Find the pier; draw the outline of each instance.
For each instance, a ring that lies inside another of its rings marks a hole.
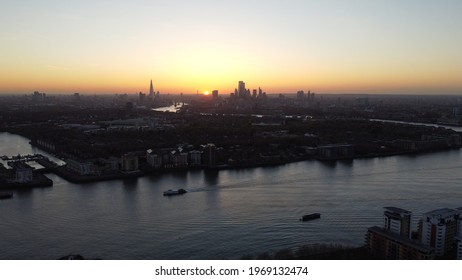
[[[4,155],[0,157],[6,164],[14,169],[19,166],[25,167],[27,166],[34,170],[42,173],[47,172],[53,171],[57,166],[57,164],[44,155],[39,154],[25,155],[21,155],[19,154],[15,156],[8,156]],[[35,168],[26,163],[35,162],[44,167],[42,168]]]
[[[0,188],[13,188],[36,187],[45,187],[54,185],[52,181],[41,173],[49,172],[55,170],[57,166],[57,164],[41,154],[25,155],[18,155],[16,156],[0,156],[0,158],[11,168],[7,168],[2,164],[0,164]],[[41,168],[36,168],[30,165],[29,162],[35,162],[41,165]]]

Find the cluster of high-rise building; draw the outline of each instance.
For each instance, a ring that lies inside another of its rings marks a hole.
[[[306,93],[302,90],[301,90],[297,92],[297,99],[300,100],[306,100],[310,101],[314,100],[315,96],[315,95],[314,91],[313,94],[309,89],[307,93]]]
[[[233,98],[249,99],[252,98],[256,99],[257,98],[265,98],[266,96],[266,92],[262,92],[264,91],[259,87],[257,91],[257,89],[253,89],[252,92],[248,89],[247,89],[244,81],[240,81],[238,82],[238,86],[235,90],[234,93],[230,93],[230,97]]]
[[[411,232],[411,212],[397,207],[385,207],[384,214],[384,222],[383,227],[374,226],[368,229],[366,236],[366,244],[372,255],[378,258],[389,259],[433,259],[437,258],[452,259],[462,259],[462,208],[452,209],[447,208],[439,209],[424,213],[418,224],[418,228],[416,232]]]
[[[147,97],[145,93],[139,92],[139,101],[141,102],[145,102],[147,98],[148,99],[151,101],[160,97],[160,93],[159,91],[155,92],[154,89],[152,79],[150,82],[150,87],[148,96]]]
[[[237,87],[234,92],[230,93],[230,98],[239,98],[246,99],[255,98],[253,99],[260,98],[266,98],[266,93],[260,88],[251,90],[247,89],[244,81],[239,81]],[[139,100],[142,101],[158,99],[160,97],[160,93],[158,90],[157,93],[154,89],[152,80],[151,79],[150,84],[149,94],[144,94],[143,92],[139,92]],[[218,90],[212,90],[211,94],[213,98],[218,98],[219,92]],[[200,91],[197,91],[198,96]],[[314,93],[313,96],[314,98]]]

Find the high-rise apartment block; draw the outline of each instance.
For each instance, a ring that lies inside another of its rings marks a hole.
[[[400,208],[394,207],[385,207],[384,216],[384,229],[388,231],[393,232],[405,237],[409,238],[411,233],[411,212]]]
[[[419,224],[419,230],[421,242],[434,248],[437,256],[442,256],[451,257],[455,255],[457,250],[457,242],[459,221],[460,211],[453,209],[444,208],[431,211],[424,214]]]
[[[380,259],[399,260],[417,260],[434,259],[434,249],[417,241],[405,237],[395,233],[376,226],[368,228],[366,236],[366,243],[370,253],[373,256]]]
[[[411,212],[397,207],[384,207],[384,227],[382,228],[376,226],[369,228],[366,235],[366,244],[371,254],[376,257],[386,259],[433,259],[434,255],[434,249],[430,246],[425,245],[410,239]]]

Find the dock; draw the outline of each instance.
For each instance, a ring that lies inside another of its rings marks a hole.
[[[9,168],[7,168],[2,164],[0,164],[0,189],[13,189],[37,187],[48,187],[53,185],[53,181],[40,173],[51,171],[56,168],[56,164],[47,158],[47,157],[40,154],[34,154],[32,155],[26,155],[8,156],[4,155],[0,157],[7,164]],[[35,168],[28,163],[36,162],[45,168]]]

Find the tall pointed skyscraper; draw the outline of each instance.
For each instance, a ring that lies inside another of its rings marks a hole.
[[[154,91],[152,81],[152,79],[150,83],[150,88],[149,97],[152,98],[154,97]]]

